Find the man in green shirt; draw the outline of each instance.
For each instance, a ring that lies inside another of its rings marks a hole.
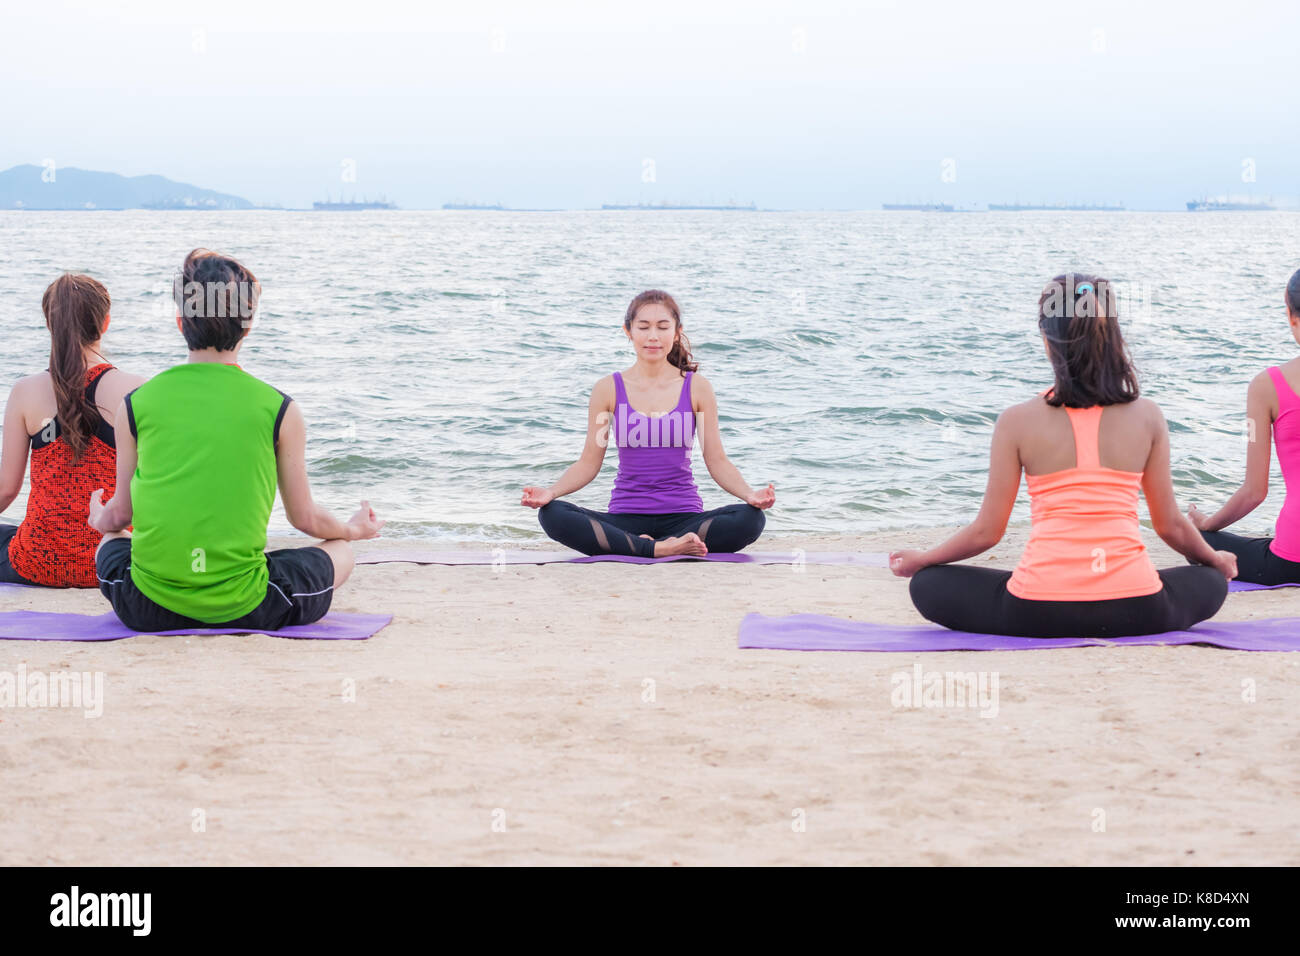
[[[189,347],[189,362],[162,372],[127,395],[116,415],[117,481],[115,497],[104,503],[101,489],[91,496],[89,524],[105,535],[95,558],[101,588],[124,624],[138,631],[157,631],[204,627],[243,627],[260,632],[319,620],[328,611],[334,590],[348,578],[355,563],[349,541],[376,537],[383,525],[367,502],[345,524],[314,503],[305,467],[305,423],[296,402],[235,364],[256,310],[261,284],[240,262],[199,248],[188,255],[176,284],[177,324]],[[322,540],[315,546],[266,552],[267,526],[278,486],[291,525]],[[133,525],[133,538],[123,530]]]

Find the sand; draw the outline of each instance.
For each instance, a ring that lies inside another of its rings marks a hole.
[[[0,642],[0,670],[105,672],[103,716],[56,708],[0,710],[0,864],[1010,864],[1300,864],[1300,654],[1236,652],[1195,646],[908,655],[737,650],[736,631],[744,613],[816,612],[881,621],[921,624],[902,581],[883,569],[675,564],[657,566],[360,567],[335,609],[395,613],[395,622],[368,642],[301,642],[263,636],[143,637],[105,644]],[[926,671],[997,671],[1000,706],[991,719],[973,708],[895,708],[891,677],[920,661]],[[882,550],[935,543],[946,531],[760,540],[755,549]],[[1300,589],[1230,595],[1217,619],[1300,616]],[[2,589],[0,608],[103,612],[98,593]],[[979,562],[1012,568],[1029,529],[1019,526]],[[1158,566],[1182,563],[1146,530]],[[446,543],[379,541],[362,547],[440,547]]]

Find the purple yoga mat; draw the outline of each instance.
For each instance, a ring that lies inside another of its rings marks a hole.
[[[743,648],[798,650],[906,652],[976,650],[1006,650],[1072,648],[1085,646],[1207,644],[1235,650],[1279,651],[1300,651],[1300,619],[1286,618],[1199,624],[1195,629],[1119,638],[1029,638],[955,631],[933,625],[921,626],[879,624],[808,614],[772,618],[751,612],[741,622],[738,646]]]
[[[680,555],[658,558],[612,555],[584,556],[570,550],[558,551],[499,550],[495,551],[454,550],[446,551],[410,551],[386,550],[359,554],[356,559],[356,564],[403,563],[449,565],[481,565],[569,563],[584,564],[603,562],[638,564],[654,564],[684,560],[739,564],[783,565],[806,564],[840,564],[887,568],[887,555],[882,553],[824,552],[751,552],[710,554],[703,559]]]
[[[314,624],[287,627],[277,631],[259,632],[236,628],[205,628],[152,632],[136,632],[123,625],[112,611],[99,616],[29,611],[0,612],[0,640],[65,641],[110,641],[152,633],[160,635],[189,635],[267,633],[271,636],[302,639],[345,640],[368,639],[392,621],[392,615],[334,612]]]
[[[1272,585],[1267,585],[1235,580],[1228,581],[1228,588],[1229,592],[1239,592],[1300,586],[1300,584],[1291,583],[1287,583]]]

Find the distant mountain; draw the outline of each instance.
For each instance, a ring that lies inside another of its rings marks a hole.
[[[158,175],[126,177],[114,173],[84,170],[75,167],[55,168],[51,177],[42,166],[19,165],[0,173],[0,209],[56,210],[109,209],[172,209],[227,210],[254,209],[254,205],[243,198],[173,181]]]

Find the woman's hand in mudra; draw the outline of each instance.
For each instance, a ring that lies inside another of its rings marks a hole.
[[[773,485],[770,482],[767,487],[757,491],[753,492],[745,499],[748,504],[756,508],[765,509],[772,507],[775,501],[775,493]]]
[[[554,499],[554,495],[548,489],[532,486],[528,486],[523,489],[521,505],[537,509],[541,508],[550,503]]]

